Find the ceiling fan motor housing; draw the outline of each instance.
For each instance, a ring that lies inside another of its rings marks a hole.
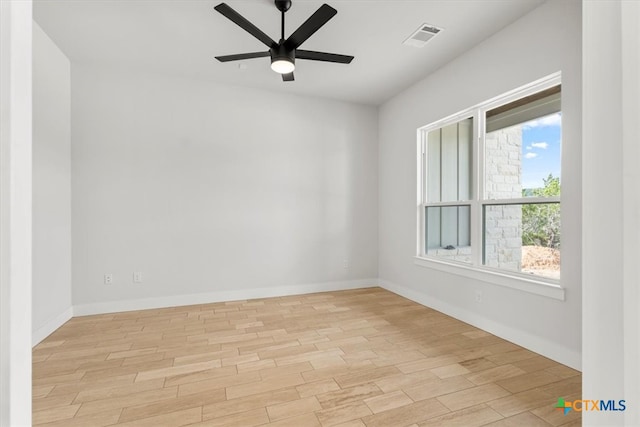
[[[287,61],[295,65],[295,49],[287,49],[284,44],[285,43],[281,43],[276,47],[272,47],[270,50],[271,58],[271,62],[280,61]]]

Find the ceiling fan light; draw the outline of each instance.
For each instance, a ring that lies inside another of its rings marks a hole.
[[[279,59],[272,61],[271,66],[272,70],[280,74],[288,74],[294,71],[295,67],[294,63],[287,59]]]

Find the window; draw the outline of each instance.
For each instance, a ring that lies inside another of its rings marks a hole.
[[[427,132],[425,136],[425,186],[426,190],[425,221],[425,245],[427,254],[464,262],[471,263],[470,226],[472,171],[473,126],[474,120],[470,117]]]
[[[561,235],[560,223],[561,163],[561,93],[560,76],[555,75],[440,121],[419,129],[419,190],[418,217],[419,221],[418,256],[479,269],[554,282],[560,279],[560,257]]]

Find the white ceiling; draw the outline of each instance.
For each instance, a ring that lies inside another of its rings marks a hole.
[[[219,63],[213,56],[267,50],[264,45],[213,9],[220,1],[156,0],[35,0],[34,5],[34,19],[74,63],[95,63],[110,67],[126,68],[215,81],[222,84],[245,86],[305,95],[319,96],[375,105],[383,102],[541,4],[545,0],[325,0],[339,11],[337,15],[302,45],[303,49],[352,55],[356,58],[350,65],[334,64],[301,60],[296,62],[296,82],[283,83],[278,75],[269,69],[269,57],[243,61],[247,68],[241,70],[238,63]],[[274,39],[279,39],[280,14],[271,0],[227,0],[228,4]],[[286,15],[288,36],[324,2],[317,0],[293,0],[293,6]],[[422,48],[407,47],[401,43],[424,22],[445,29]]]

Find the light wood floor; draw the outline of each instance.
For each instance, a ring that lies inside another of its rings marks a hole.
[[[35,425],[60,426],[212,426],[391,426],[464,425],[519,426],[580,425],[580,414],[572,410],[567,416],[554,407],[559,397],[571,400],[581,397],[581,373],[476,328],[381,289],[368,289],[78,317],[71,320],[33,349],[33,421]]]

